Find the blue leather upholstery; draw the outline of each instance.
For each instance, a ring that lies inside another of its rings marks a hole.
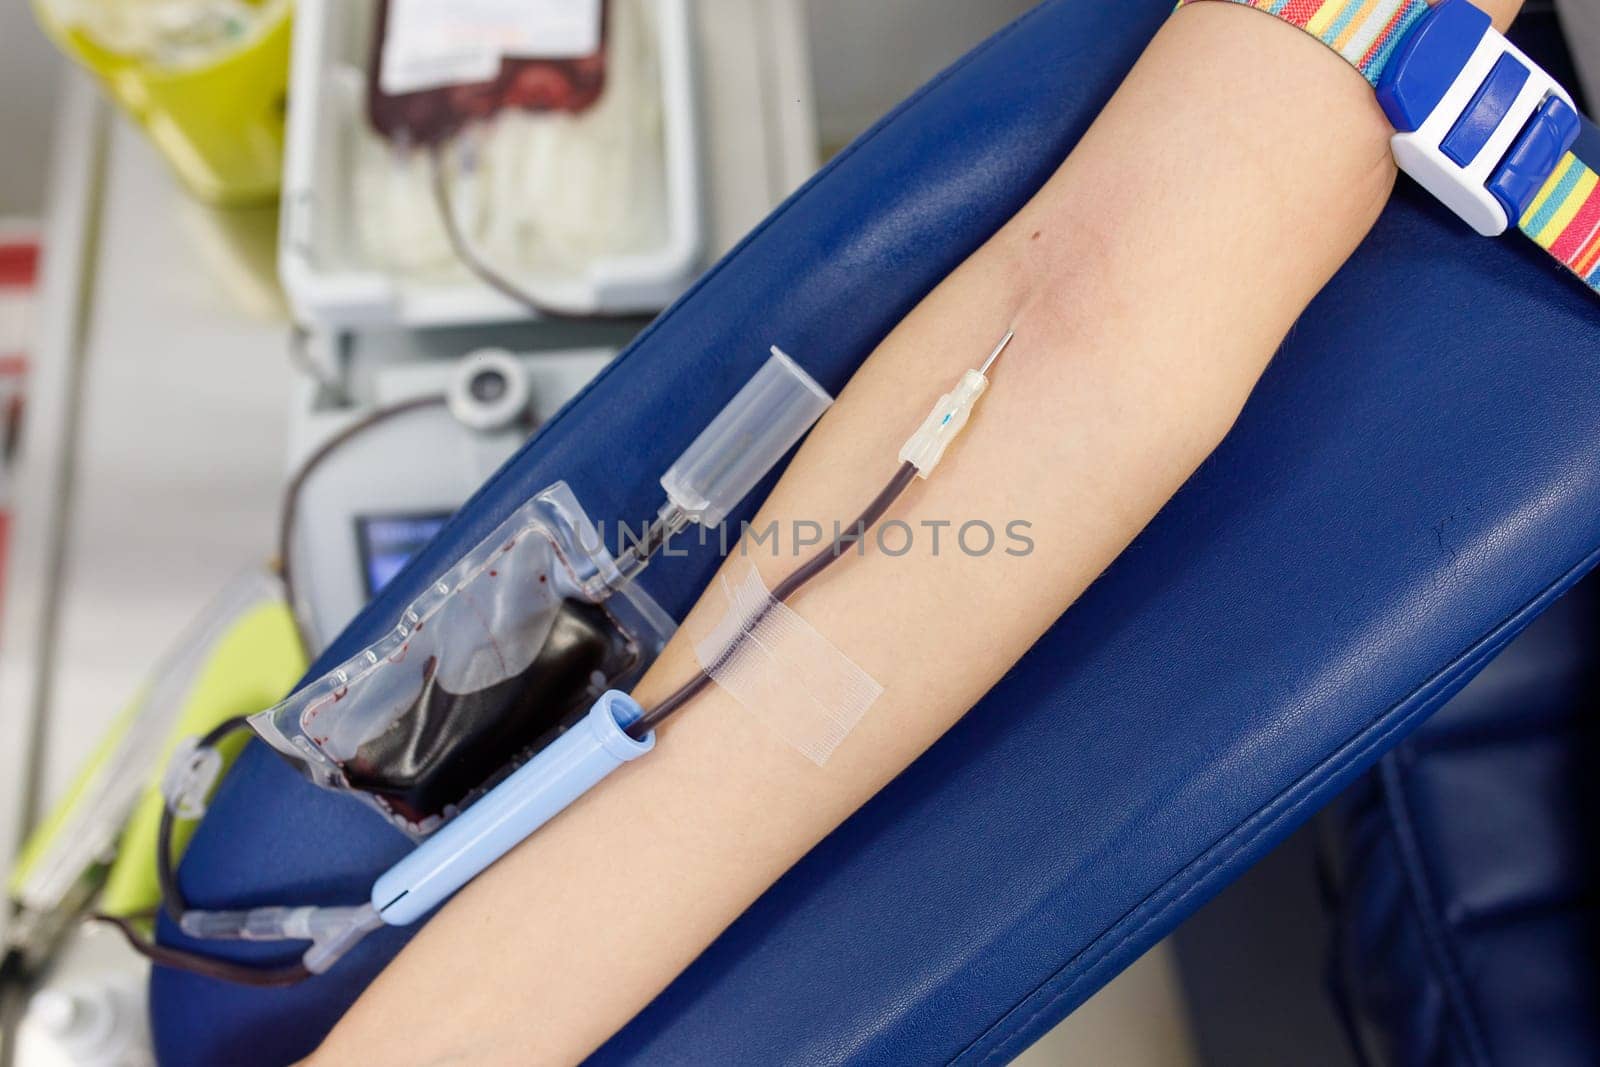
[[[1558,601],[1461,693],[1343,796],[1323,821],[1333,832],[1336,893],[1336,979],[1365,1063],[1422,1067],[1493,1064],[1586,1067],[1600,1060],[1600,836],[1593,830],[1600,794],[1594,770],[1600,751],[1600,721],[1595,716],[1600,670],[1600,575]]]
[[[1405,1067],[1500,1064],[1585,1065],[1600,1062],[1600,836],[1591,827],[1600,793],[1593,774],[1600,738],[1594,711],[1600,680],[1600,575],[1586,580],[1539,618],[1458,695],[1336,802],[1322,821],[1334,908],[1332,980],[1362,1062]],[[1553,12],[1539,9],[1520,18],[1514,35],[1519,46],[1567,86],[1578,82]]]
[[[787,875],[597,1057],[598,1062],[997,1062],[1017,1053],[1311,813],[1459,687],[1549,601],[1593,564],[1600,537],[1598,306],[1529,246],[1480,240],[1408,189],[1290,338],[1228,440],[1117,563],[959,726]],[[1063,158],[1171,7],[1170,0],[1052,0],[958,63],[834,161],[707,276],[493,480],[337,642],[315,671],[373,639],[426,581],[536,489],[564,477],[596,517],[635,520],[654,511],[656,475],[777,342],[834,389],[911,306],[1017,208]],[[184,890],[201,906],[357,900],[404,843],[362,807],[311,788],[258,745],[226,780],[181,869]],[[277,1063],[307,1051],[396,948],[402,934],[385,932],[329,975],[295,989],[248,991],[162,970],[152,982],[154,1031],[164,1063]],[[675,613],[688,607],[716,561],[702,554],[650,569],[646,584]]]

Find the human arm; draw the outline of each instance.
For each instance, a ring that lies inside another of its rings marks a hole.
[[[1318,47],[1259,15],[1202,7],[1181,15],[1087,141],[1039,199],[912,315],[863,370],[773,497],[762,518],[851,516],[892,469],[894,449],[956,373],[981,357],[1008,323],[1020,331],[968,433],[933,480],[906,497],[896,514],[914,523],[928,517],[1028,518],[1038,547],[1030,558],[850,558],[794,602],[798,611],[885,684],[888,691],[823,772],[800,761],[714,691],[663,732],[659,751],[605,786],[477,884],[431,926],[349,1021],[388,1031],[419,1055],[456,1050],[474,1060],[535,1050],[570,1059],[643,1002],[797,856],[954,721],[1117,552],[1220,437],[1294,314],[1359,237],[1388,190],[1382,126],[1364,86]],[[430,1031],[404,1017],[416,1003],[433,1003],[461,1029],[430,1050]],[[676,648],[640,692],[647,701],[692,672],[693,664]],[[1301,80],[1326,59],[1329,87],[1319,90]],[[1194,36],[1207,23],[1229,24],[1228,39]],[[595,1002],[618,1003],[614,1018],[587,1016]],[[1218,72],[1252,67],[1247,86]],[[1296,76],[1272,68],[1280,49]],[[651,904],[641,913],[633,904],[642,885]],[[1294,116],[1280,122],[1262,98]]]

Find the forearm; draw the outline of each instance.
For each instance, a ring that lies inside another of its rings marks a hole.
[[[1376,220],[1394,177],[1384,121],[1367,86],[1320,45],[1259,14],[1210,3],[1184,10],[1165,28],[1073,155],[1019,214],[920,304],[873,354],[807,442],[755,523],[849,520],[893,472],[897,448],[951,382],[1011,327],[1017,332],[977,413],[932,480],[913,485],[892,514],[916,527],[926,520],[1028,521],[1032,553],[969,555],[916,536],[907,555],[852,554],[793,599],[794,610],[880,682],[885,691],[824,768],[808,763],[714,686],[663,728],[656,752],[619,772],[470,885],[435,918],[353,1009],[318,1056],[330,1062],[481,1063],[578,1060],[641,1008],[784,871],[962,716],[1128,543],[1222,438],[1290,323]],[[688,641],[674,640],[636,693],[647,707],[697,670]],[[770,586],[795,560],[750,555]],[[693,636],[723,609],[709,597],[684,625]]]

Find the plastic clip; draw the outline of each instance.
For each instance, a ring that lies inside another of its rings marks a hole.
[[[189,737],[179,743],[162,776],[161,791],[168,811],[178,818],[193,820],[203,817],[207,809],[207,800],[221,773],[223,766],[223,754],[214,747],[201,748],[198,738]]]

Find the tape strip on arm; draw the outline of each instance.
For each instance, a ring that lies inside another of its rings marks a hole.
[[[727,611],[694,645],[697,662],[714,683],[796,750],[819,766],[826,762],[884,690],[882,686],[786,604],[774,599],[751,562],[742,559],[734,561],[717,580]]]

